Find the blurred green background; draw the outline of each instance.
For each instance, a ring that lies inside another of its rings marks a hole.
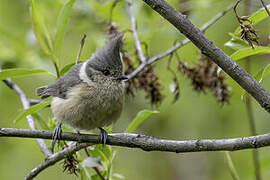
[[[128,125],[135,116],[137,112],[143,109],[151,109],[160,111],[160,114],[154,114],[141,125],[136,132],[160,138],[183,140],[187,139],[224,138],[250,136],[249,125],[245,105],[241,98],[243,91],[234,81],[227,77],[227,83],[232,87],[230,103],[221,106],[209,92],[199,94],[193,90],[189,79],[178,73],[178,77],[181,91],[179,100],[172,105],[173,96],[168,88],[173,78],[166,68],[168,58],[164,58],[155,64],[155,71],[159,76],[165,98],[159,107],[151,106],[142,91],[137,91],[135,97],[128,97],[121,117],[114,126],[113,132],[123,132]],[[229,171],[224,161],[224,154],[220,152],[208,152],[179,154],[162,152],[145,152],[138,149],[121,148],[114,162],[114,171],[122,174],[129,180],[153,179],[158,180],[168,179],[203,180],[215,179],[220,180],[232,179]],[[49,58],[42,50],[33,34],[30,10],[30,2],[26,0],[0,0],[0,66],[8,68],[22,67],[27,68],[40,68],[55,73],[54,68]],[[77,0],[74,5],[64,40],[60,63],[60,68],[75,61],[81,37],[85,33],[87,37],[81,59],[86,61],[96,49],[104,44],[106,35],[106,24],[109,19],[112,1],[100,0]],[[0,138],[0,179],[18,180],[23,178],[29,171],[40,163],[44,157],[40,151],[34,139],[8,138]],[[137,21],[139,39],[148,43],[150,56],[160,53],[172,46],[175,40],[185,39],[176,29],[141,1],[134,1],[136,9],[135,14]],[[233,0],[169,0],[169,3],[179,10],[183,7],[183,3],[188,3],[189,17],[195,25],[200,26],[228,6]],[[29,128],[24,119],[14,125],[13,121],[23,108],[16,93],[8,88],[4,83],[0,83],[0,127]],[[235,17],[231,11],[205,32],[207,36],[229,55],[233,53],[232,49],[225,47],[224,43],[230,39],[229,32],[233,32],[238,25]],[[233,161],[241,179],[254,179],[254,172],[251,149],[231,153]],[[56,20],[59,12],[66,0],[39,0],[39,6],[44,17],[50,34],[55,34]],[[35,88],[45,85],[53,81],[53,78],[46,75],[38,75],[13,79],[25,92],[29,98],[35,98]],[[262,109],[253,99],[252,101],[258,134],[268,133],[270,129],[270,121],[269,114]],[[118,24],[119,31],[131,29],[129,16],[126,7],[125,1],[120,1],[114,11],[112,20]],[[61,163],[49,168],[39,175],[36,179],[40,180],[55,179],[79,179],[75,176],[62,172]],[[194,45],[190,44],[177,51],[181,58],[189,64],[196,63],[199,51]],[[260,164],[262,168],[263,179],[270,179],[270,149],[266,147],[260,149]],[[262,44],[269,44],[270,17],[255,26]],[[258,70],[270,62],[270,54],[250,57],[251,67],[251,74],[255,74]],[[124,46],[132,54],[134,49],[132,36],[127,33],[124,38]],[[249,11],[254,12],[261,7],[259,1],[252,3]],[[48,108],[42,111],[43,118],[48,119],[52,116]],[[270,78],[266,78],[262,83],[265,88],[270,90]],[[244,68],[245,58],[238,63]],[[244,5],[240,3],[239,10],[240,15]],[[266,4],[270,3],[270,0],[265,0]]]

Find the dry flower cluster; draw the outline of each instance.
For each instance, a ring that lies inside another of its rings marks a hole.
[[[218,73],[218,66],[212,62],[209,58],[204,55],[200,55],[199,57],[198,64],[194,66],[190,66],[190,67],[184,62],[183,61],[179,61],[178,67],[179,71],[180,71],[190,79],[191,79],[193,88],[197,91],[200,92],[205,92],[205,89],[208,89],[213,92],[214,96],[217,98],[218,102],[224,103],[229,101],[229,87],[225,82],[225,77],[223,73],[222,72]]]
[[[150,103],[153,105],[157,105],[158,104],[162,101],[161,86],[158,77],[154,71],[154,66],[152,65],[148,65],[144,70],[139,73],[133,78],[126,82],[126,94],[134,96],[134,89],[141,89],[145,91],[147,95],[146,96],[147,99],[150,99]],[[134,71],[135,67],[133,63],[132,62],[131,58],[125,50],[122,50],[122,57],[125,64],[124,74],[128,74]]]
[[[240,33],[240,38],[248,42],[249,45],[253,48],[254,48],[253,42],[256,42],[258,46],[259,44],[258,39],[258,35],[257,35],[255,30],[252,25],[252,23],[249,19],[248,20],[249,16],[243,16],[239,17],[236,10],[237,7],[240,2],[239,0],[235,5],[234,7],[234,11],[235,15],[237,18],[240,25],[241,30]]]
[[[79,162],[80,161],[76,158],[76,154],[73,154],[68,156],[64,159],[63,164],[63,172],[68,171],[68,173],[72,174],[76,174],[74,175],[78,176],[77,172],[79,172],[79,166],[78,168]],[[64,145],[63,148],[64,149],[68,147],[67,145]]]

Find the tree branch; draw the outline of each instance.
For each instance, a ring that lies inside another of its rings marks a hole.
[[[139,148],[145,151],[163,151],[180,153],[189,152],[214,151],[234,151],[238,150],[259,148],[267,146],[270,146],[270,133],[266,134],[246,137],[237,138],[221,139],[209,139],[187,140],[172,140],[160,139],[144,135],[137,134],[131,133],[115,133],[113,134],[109,134],[106,144],[115,146],[119,146],[133,148]],[[0,137],[16,137],[33,138],[52,139],[53,131],[37,130],[20,129],[10,128],[0,128]],[[86,134],[79,134],[75,133],[63,132],[61,140],[76,141],[85,143],[100,144],[100,138],[98,135]]]
[[[143,63],[142,63],[131,73],[128,76],[129,79],[134,77],[134,76],[143,70],[146,66],[155,62],[169,55],[173,52],[177,50],[181,47],[185,45],[191,41],[189,39],[185,39],[185,40],[177,42],[174,46],[169,49],[168,49],[162,53],[159,54],[148,59]],[[231,9],[232,9],[233,5],[234,4],[230,4],[226,9],[219,13],[207,22],[201,26],[200,30],[203,32],[204,32],[212,25],[216,22],[222,17]]]
[[[142,0],[147,4],[154,10],[159,13],[162,17],[166,19],[182,33],[188,38],[201,50],[202,54],[204,54],[214,61],[217,65],[225,71],[235,81],[252,96],[256,99],[259,104],[267,111],[270,112],[270,94],[253,78],[242,68],[227,55],[204,35],[199,29],[195,27],[187,17],[179,12],[165,1],[163,0]]]
[[[263,0],[260,0],[262,5],[265,9],[269,16],[270,16],[270,12],[265,4]]]
[[[180,140],[182,141],[174,140],[160,139],[148,136],[138,134],[128,133],[117,133],[113,134],[109,134],[106,144],[110,145],[119,146],[133,148],[139,148],[145,151],[161,151],[181,153],[188,152],[215,151],[234,151],[239,150],[259,148],[263,147],[270,146],[270,133],[266,134],[246,137],[237,138],[221,139],[208,139],[186,140]],[[48,167],[53,165],[57,162],[74,153],[86,147],[91,145],[100,143],[100,138],[98,135],[84,134],[71,133],[67,132],[63,132],[60,139],[64,140],[81,142],[69,147],[57,153],[48,156],[40,165],[35,168],[26,176],[25,180],[29,180],[33,178],[42,171]],[[8,128],[0,128],[0,137],[16,137],[33,138],[52,139],[53,131],[37,130],[22,129]]]
[[[28,109],[30,106],[30,102],[27,98],[25,94],[20,88],[20,87],[15,84],[10,78],[7,79],[2,81],[6,84],[6,85],[15,91],[19,96],[23,105],[24,110],[25,109]],[[48,148],[44,140],[42,139],[36,139],[37,144],[39,145],[40,149],[42,152],[46,157],[50,155],[51,155],[51,151]],[[30,115],[28,115],[25,117],[28,123],[30,129],[32,130],[36,130],[33,117]],[[0,70],[1,72],[1,67]]]
[[[26,176],[24,180],[30,180],[37,176],[38,174],[50,166],[51,166],[65,158],[84,148],[91,145],[91,143],[81,143],[69,147],[61,151],[56,153],[49,156],[39,165],[35,168],[31,170],[29,174]]]

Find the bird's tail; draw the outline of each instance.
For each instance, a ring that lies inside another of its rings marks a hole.
[[[47,91],[48,90],[47,86],[42,86],[44,87],[37,88],[36,91],[36,95],[41,97],[42,99],[46,98],[50,96]]]

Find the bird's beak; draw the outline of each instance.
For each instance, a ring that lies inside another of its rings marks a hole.
[[[121,75],[116,79],[122,81],[128,80],[128,77],[125,75]]]

